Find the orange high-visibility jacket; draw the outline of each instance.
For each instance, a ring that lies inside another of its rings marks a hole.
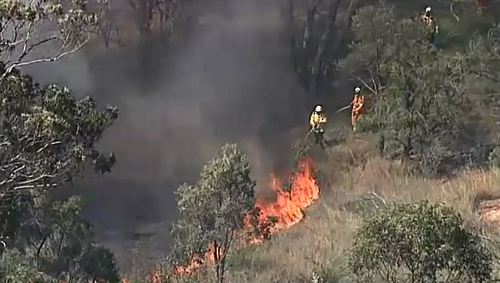
[[[428,26],[428,27],[433,33],[437,33],[438,27],[433,16],[431,15],[427,16],[425,13],[421,15],[421,21]]]
[[[426,24],[430,26],[434,21],[432,16],[429,16],[425,14],[422,14],[421,17],[421,21]]]
[[[363,109],[365,97],[359,94],[355,94],[354,97],[353,102],[352,100],[351,105],[352,113],[359,113]]]
[[[483,13],[483,12],[488,10],[491,6],[492,5],[491,0],[477,0],[475,1],[476,7],[476,9],[479,14]]]

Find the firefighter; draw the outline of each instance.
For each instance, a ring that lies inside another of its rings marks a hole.
[[[483,1],[479,0],[475,0],[475,3],[476,11],[478,14],[482,14],[483,12]]]
[[[498,7],[498,1],[492,0],[476,0],[476,10],[478,14],[490,14],[493,12],[497,11]]]
[[[324,144],[324,124],[326,123],[327,119],[326,115],[324,114],[323,109],[321,105],[317,105],[311,115],[310,118],[311,131],[314,133],[316,143],[317,143],[324,149],[325,145]]]
[[[356,125],[362,113],[364,105],[365,100],[364,96],[361,92],[361,88],[357,87],[354,90],[355,94],[354,95],[353,101],[351,103],[351,123],[353,128],[353,132],[357,131],[356,130]]]
[[[435,37],[439,30],[439,28],[434,18],[431,7],[426,7],[425,12],[425,13],[421,15],[421,20],[428,28],[428,34],[429,40],[431,44],[434,44]]]

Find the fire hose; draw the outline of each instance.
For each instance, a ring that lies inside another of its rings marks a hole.
[[[339,109],[339,110],[336,111],[336,113],[338,113],[348,109],[352,106],[350,105],[348,105],[344,107]]]
[[[294,157],[294,162],[293,168],[289,177],[286,181],[288,184],[283,187],[287,188],[287,191],[290,191],[293,185],[295,177],[295,173],[297,169],[297,160],[304,156],[306,151],[308,150],[308,145],[307,140],[309,136],[314,129],[315,128],[311,128],[305,135],[303,138],[298,141],[297,150]]]

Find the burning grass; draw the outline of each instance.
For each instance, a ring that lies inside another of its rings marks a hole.
[[[298,169],[291,180],[290,188],[285,188],[279,178],[275,175],[271,175],[270,189],[275,193],[276,197],[275,201],[270,203],[260,199],[256,200],[256,206],[260,209],[259,222],[263,225],[270,217],[274,217],[276,221],[269,231],[274,234],[281,230],[287,229],[301,221],[304,217],[304,209],[311,205],[314,201],[318,199],[320,194],[319,188],[312,174],[316,171],[314,160],[309,158],[298,159]],[[194,256],[187,266],[177,266],[174,271],[175,275],[186,275],[190,274],[203,264],[211,264],[214,260],[214,248],[209,246],[207,254]],[[249,238],[247,243],[254,244],[262,243],[262,238],[258,237]]]
[[[301,282],[300,278],[308,278],[308,283],[318,268],[332,269],[336,276],[341,276],[341,264],[344,256],[350,247],[354,232],[359,220],[358,210],[365,205],[373,206],[373,202],[363,202],[363,197],[376,195],[380,200],[391,201],[417,201],[425,199],[435,202],[443,202],[456,208],[468,221],[477,223],[478,215],[476,210],[480,201],[498,198],[500,183],[500,171],[469,171],[449,180],[432,180],[405,175],[403,166],[377,157],[374,149],[366,141],[349,141],[349,146],[343,145],[331,151],[326,161],[319,164],[322,172],[321,200],[318,204],[308,208],[319,196],[316,184],[308,178],[302,179],[308,181],[295,186],[289,194],[280,189],[281,185],[274,176],[271,188],[278,194],[277,202],[272,204],[261,202],[257,203],[270,215],[280,216],[281,222],[276,231],[286,229],[286,232],[275,234],[270,242],[259,245],[255,245],[232,251],[229,256],[230,266],[226,283],[237,283]],[[348,203],[355,203],[359,206],[348,207]],[[211,282],[209,278],[203,278],[202,282]],[[303,213],[306,208],[307,218]],[[293,225],[303,219],[300,224]],[[288,213],[281,214],[282,210]]]
[[[259,219],[261,223],[267,221],[269,217],[273,217],[276,221],[270,230],[270,234],[275,234],[282,230],[288,229],[301,221],[305,217],[304,210],[319,199],[320,193],[319,187],[315,178],[316,166],[315,161],[311,158],[300,158],[297,162],[298,167],[290,179],[290,183],[289,187],[284,185],[281,178],[273,174],[270,175],[270,189],[275,195],[274,201],[270,202],[264,199],[256,199],[256,205],[260,211]],[[174,275],[179,276],[186,276],[191,274],[203,265],[210,265],[213,261],[213,247],[209,247],[206,254],[193,257],[188,265],[184,266],[177,266],[174,270]],[[150,282],[157,283],[161,282],[162,276],[157,272],[153,272],[146,280]],[[249,245],[255,245],[263,243],[263,239],[259,237],[254,237],[246,240]],[[130,279],[124,279],[122,283],[130,283]]]
[[[227,282],[236,283],[287,282],[294,282],[305,277],[310,281],[314,272],[320,268],[330,269],[337,276],[342,276],[341,266],[343,257],[350,247],[354,232],[360,218],[356,210],[350,210],[345,207],[347,203],[361,200],[364,196],[375,195],[386,201],[417,201],[426,199],[435,202],[443,202],[454,207],[469,221],[477,224],[476,203],[484,199],[496,198],[500,184],[500,171],[469,171],[449,180],[433,180],[406,176],[402,166],[377,157],[366,152],[362,155],[356,153],[358,149],[350,147],[350,152],[331,152],[330,161],[321,165],[327,176],[337,178],[328,180],[331,186],[322,188],[322,198],[320,203],[307,210],[307,218],[300,224],[273,238],[269,244],[240,252],[235,252],[233,258],[234,264]],[[339,172],[339,165],[331,161],[337,161],[339,156],[346,159],[359,158],[355,160],[344,160],[358,165]],[[366,160],[361,160],[365,156]]]

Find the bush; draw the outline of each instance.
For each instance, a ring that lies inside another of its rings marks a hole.
[[[492,271],[492,255],[483,245],[479,236],[465,228],[462,217],[450,208],[444,206],[424,202],[420,203],[396,205],[380,214],[367,218],[357,232],[354,245],[349,258],[348,265],[354,276],[360,282],[485,282],[490,279]]]
[[[46,207],[43,211],[39,211],[34,215],[27,215],[32,220],[22,226],[12,247],[7,246],[6,250],[0,253],[0,279],[7,278],[0,283],[32,283],[67,282],[82,283],[91,280],[109,283],[118,283],[120,280],[114,256],[112,252],[96,243],[91,225],[83,217],[79,197],[73,197],[66,201],[54,202]]]
[[[491,166],[496,168],[500,168],[500,148],[497,147],[489,154],[488,159],[488,160]]]
[[[38,270],[35,263],[31,260],[17,251],[18,250],[8,250],[0,256],[0,278],[2,278],[2,283],[24,283],[28,282],[41,283],[56,283],[57,281],[43,273]]]
[[[118,274],[118,270],[114,254],[108,249],[104,247],[100,246],[96,246],[91,248],[83,258],[82,268],[84,272],[88,277],[94,281],[101,281],[109,283],[120,283],[120,278]]]
[[[223,283],[227,265],[226,256],[238,241],[253,234],[252,236],[268,238],[268,229],[272,223],[260,216],[260,209],[256,206],[254,191],[255,183],[250,176],[250,164],[247,156],[240,150],[236,144],[225,144],[221,149],[220,154],[203,168],[198,182],[194,187],[183,183],[176,192],[179,215],[179,219],[173,228],[172,233],[174,241],[171,258],[171,263],[177,267],[188,264],[195,258],[205,261],[204,255],[209,254],[209,258],[214,265],[217,282]]]

